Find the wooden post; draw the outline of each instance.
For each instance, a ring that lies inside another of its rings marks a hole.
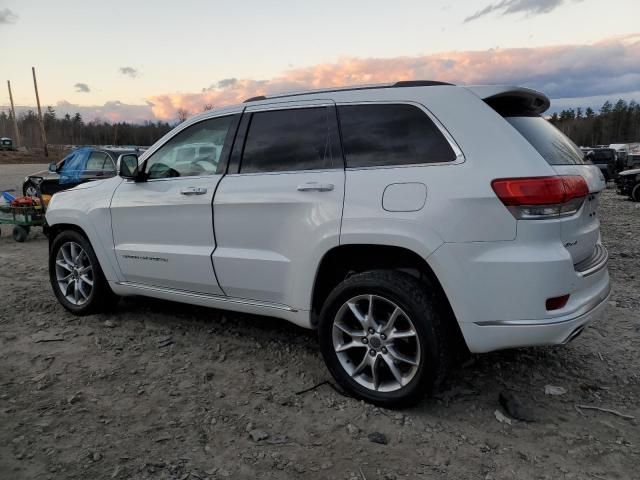
[[[37,103],[39,120],[41,132],[42,142],[43,142],[44,150],[45,157],[48,157],[48,151],[46,135],[43,120],[41,109],[37,84],[35,69],[36,68],[32,67],[32,71],[35,91]]]
[[[15,144],[16,149],[21,146],[21,141],[20,136],[15,109],[12,94],[11,88],[9,79],[7,80],[9,95],[12,115],[14,124]]]

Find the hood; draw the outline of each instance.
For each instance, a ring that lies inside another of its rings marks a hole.
[[[41,170],[43,171],[33,172],[35,173],[31,173],[25,178],[34,177],[41,177],[45,179],[49,179],[52,178],[56,179],[59,178],[59,174],[57,173],[52,172],[48,170]]]

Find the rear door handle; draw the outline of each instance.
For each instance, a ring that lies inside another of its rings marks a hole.
[[[191,187],[183,189],[179,192],[183,195],[202,195],[207,193],[207,188],[201,187]]]
[[[302,184],[297,187],[297,190],[303,192],[313,192],[311,191],[320,192],[325,192],[334,190],[334,184],[325,184],[314,182],[307,182],[309,183]]]

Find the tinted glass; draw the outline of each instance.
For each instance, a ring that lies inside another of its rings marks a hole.
[[[343,144],[347,167],[360,167],[415,164],[453,161],[456,157],[451,147],[443,135],[425,113],[415,106],[396,104],[381,104],[377,105],[358,105],[338,107]]]
[[[538,116],[521,116],[517,117],[509,117],[505,118],[537,151],[550,165],[583,164],[585,163],[583,152],[567,137],[549,122],[543,118]]]
[[[147,161],[146,170],[147,178],[151,179],[175,177],[212,175],[216,173],[222,150],[229,127],[232,121],[232,115],[203,121],[186,128],[171,139],[152,155]]]
[[[337,163],[338,156],[334,146],[337,139],[335,123],[331,118],[333,110],[326,107],[284,110],[254,113],[251,119],[242,157],[240,171],[244,173],[284,171],[333,168]]]
[[[593,154],[590,159],[592,160],[594,164],[608,164],[609,162],[614,160],[614,154],[613,150],[592,150]]]

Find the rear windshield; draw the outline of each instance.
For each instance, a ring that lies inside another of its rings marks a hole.
[[[583,152],[566,136],[545,119],[539,116],[516,116],[505,118],[540,154],[550,165],[585,164]]]

